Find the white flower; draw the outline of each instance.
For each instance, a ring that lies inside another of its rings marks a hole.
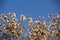
[[[16,17],[16,15],[17,14],[13,13],[13,16]]]
[[[28,18],[28,25],[31,25],[32,23],[32,18],[30,18],[32,17]]]
[[[6,22],[10,22],[10,19],[8,18],[7,17]]]
[[[9,12],[11,13],[7,14],[11,17],[16,17],[16,14],[14,13]]]
[[[46,22],[44,20],[42,23],[43,26],[46,26]]]
[[[12,22],[16,22],[16,18],[12,18]]]
[[[39,20],[37,21],[34,22],[36,23],[41,22]]]
[[[17,28],[17,23],[13,23],[12,26],[12,27]]]
[[[29,20],[27,21],[32,22],[32,18],[31,17],[27,19]]]
[[[25,15],[21,15],[20,18],[21,21],[24,21],[26,19]]]
[[[57,15],[57,18],[60,18],[60,15]]]
[[[1,14],[1,16],[3,19],[5,15],[3,14]]]
[[[48,26],[47,30],[49,31],[50,29]]]

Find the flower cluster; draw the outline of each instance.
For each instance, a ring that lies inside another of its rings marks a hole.
[[[0,40],[6,39],[7,40],[13,40],[11,39],[16,40],[56,40],[54,39],[59,40],[60,40],[60,14],[55,15],[53,16],[50,14],[48,14],[49,21],[45,21],[44,18],[46,17],[43,16],[42,18],[40,15],[38,20],[34,18],[30,17],[28,19],[25,15],[21,15],[19,19],[18,20],[15,13],[10,13],[12,12],[8,13],[7,15],[3,14],[0,14]],[[26,25],[24,25],[24,21],[25,23]],[[24,31],[29,31],[27,32]],[[42,20],[39,20],[40,19]],[[27,22],[25,22],[25,21],[26,21]]]

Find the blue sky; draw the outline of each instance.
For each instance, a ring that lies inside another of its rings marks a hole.
[[[53,15],[57,13],[59,10],[60,12],[60,2],[59,4],[60,1],[58,0],[0,0],[0,13],[4,13],[7,14],[9,12],[15,12],[17,15],[18,18],[21,14],[27,15],[25,16],[29,17],[31,16],[32,17],[40,16],[44,16],[47,17],[48,13],[52,13]]]

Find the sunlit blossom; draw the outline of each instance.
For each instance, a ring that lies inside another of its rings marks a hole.
[[[12,22],[16,22],[16,18],[12,18],[11,22],[12,20]]]
[[[58,14],[57,16],[53,16],[50,14],[48,14],[49,19],[50,17],[49,21],[44,20],[45,16],[44,18],[44,16],[39,16],[39,19],[30,17],[28,19],[25,15],[21,15],[20,17],[21,18],[17,20],[16,14],[11,12],[7,15],[3,14],[0,15],[0,38],[3,40],[5,37],[6,39],[7,40],[11,40],[13,37],[13,40],[15,39],[18,40],[16,39],[21,40],[54,40],[52,38],[58,37],[59,40],[60,40],[60,22],[59,18],[60,20],[60,15]],[[43,19],[43,20],[40,20],[40,18]],[[57,29],[57,33],[56,31]],[[1,35],[2,35],[2,36],[1,37]]]
[[[21,15],[20,18],[21,21],[24,21],[26,19],[25,15]]]
[[[9,12],[8,16],[9,15],[11,17],[16,17],[16,14],[14,13]]]

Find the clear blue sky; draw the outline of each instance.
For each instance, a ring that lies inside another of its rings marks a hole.
[[[59,10],[60,12],[60,2],[59,4],[60,0],[0,0],[0,13],[4,13],[7,14],[9,12],[14,12],[18,15],[16,16],[21,16],[19,15],[23,14],[29,17],[30,16],[35,17],[41,15],[42,16],[46,16],[47,18],[48,13],[50,13],[54,14],[58,12]]]

